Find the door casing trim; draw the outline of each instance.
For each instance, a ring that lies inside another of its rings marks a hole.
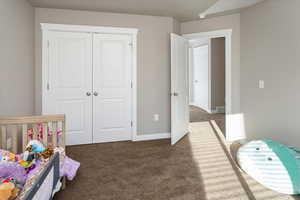
[[[225,37],[225,69],[225,103],[226,115],[225,119],[226,127],[226,140],[231,141],[235,140],[236,138],[235,132],[233,128],[233,121],[231,120],[232,110],[233,105],[232,104],[232,95],[233,97],[232,90],[232,41],[232,29],[221,29],[223,30],[219,30],[207,32],[203,32],[187,34],[183,34],[183,38],[184,37],[188,40],[195,40],[201,38],[210,38],[208,39],[216,38]]]

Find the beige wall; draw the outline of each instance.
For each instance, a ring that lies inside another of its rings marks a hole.
[[[120,14],[81,11],[35,8],[35,15],[36,53],[36,63],[35,70],[36,74],[35,78],[36,82],[35,86],[36,96],[36,113],[41,113],[41,36],[40,23],[78,24],[83,25],[107,26],[139,28],[138,41],[138,68],[137,73],[138,93],[137,97],[138,105],[138,111],[137,115],[138,121],[138,134],[165,133],[170,132],[170,47],[169,33],[179,29],[174,27],[175,20],[169,17],[159,17],[138,15]],[[160,121],[156,122],[152,120],[154,114],[160,114]]]
[[[26,0],[1,0],[0,3],[0,46],[0,105],[0,116],[32,115],[34,108],[34,10]]]
[[[179,35],[181,34],[181,23],[177,20],[173,18],[173,33],[175,33]]]
[[[211,39],[210,47],[211,51],[211,109],[214,110],[219,106],[221,107],[225,106],[225,38],[223,37],[221,38],[215,38]]]
[[[34,9],[24,0],[1,0],[0,13],[0,35],[1,39],[0,58],[1,62],[0,69],[0,116],[15,115],[30,115],[34,111],[39,114],[41,110],[41,36],[39,22],[56,23],[126,27],[134,27],[140,30],[138,41],[138,130],[140,134],[170,132],[170,50],[169,33],[172,32],[185,34],[190,33],[211,31],[223,29],[233,29],[232,42],[232,87],[233,113],[240,113],[240,89],[241,91],[241,110],[245,118],[245,127],[248,138],[271,138],[287,144],[300,147],[300,143],[297,139],[300,131],[298,120],[298,103],[300,99],[299,90],[300,59],[299,55],[300,47],[298,20],[300,16],[298,9],[300,5],[299,0],[290,0],[287,4],[286,0],[269,0],[243,11],[241,15],[237,14],[182,23],[171,18],[81,11],[61,10],[39,8],[35,9],[35,33],[34,29]],[[266,89],[258,89],[258,80],[265,80]],[[160,121],[155,123],[152,119],[155,113],[160,114]],[[36,53],[35,68],[33,60],[34,56],[33,45],[35,40]],[[241,70],[240,67],[240,19],[241,21]],[[240,86],[240,71],[241,73],[241,90]]]
[[[230,15],[213,18],[182,23],[181,26],[181,33],[184,34],[213,31],[224,29],[232,29],[232,73],[231,77],[232,87],[231,89],[232,93],[232,113],[240,113],[240,86],[239,88],[240,82],[240,14],[233,14],[235,15]]]
[[[262,3],[243,11],[241,15],[241,100],[242,109],[245,119],[246,134],[250,138],[266,138],[273,139],[286,144],[300,147],[299,133],[300,135],[299,117],[300,109],[299,105],[300,99],[300,41],[299,37],[300,31],[299,21],[300,17],[300,0],[267,0]],[[258,80],[265,80],[265,89],[258,89]]]

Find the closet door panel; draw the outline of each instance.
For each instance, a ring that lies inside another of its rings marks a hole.
[[[49,87],[46,93],[46,103],[43,112],[45,114],[66,114],[66,144],[69,145],[92,143],[92,95],[88,96],[88,92],[92,93],[92,34],[86,33],[56,32],[49,32],[49,50],[48,77]]]
[[[94,142],[106,142],[127,140],[131,140],[131,48],[130,44],[131,40],[130,36],[122,35],[94,34],[93,53],[93,88],[94,92],[93,105],[93,138]]]

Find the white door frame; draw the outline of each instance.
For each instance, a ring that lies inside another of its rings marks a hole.
[[[132,75],[131,79],[132,83],[132,141],[134,141],[137,136],[137,39],[138,29],[134,28],[109,27],[99,26],[74,25],[41,23],[42,35],[42,115],[45,111],[45,94],[47,90],[48,84],[48,43],[48,33],[52,31],[73,32],[101,33],[114,34],[124,34],[132,36]]]
[[[204,32],[188,34],[184,34],[183,37],[187,38],[189,40],[195,39],[199,39],[204,37],[209,39],[216,38],[225,37],[225,61],[226,59],[225,66],[225,100],[226,120],[226,140],[230,140],[231,136],[230,135],[230,130],[229,128],[230,126],[228,118],[232,112],[232,85],[231,81],[232,71],[232,29],[223,29],[225,30],[220,30],[208,32]]]

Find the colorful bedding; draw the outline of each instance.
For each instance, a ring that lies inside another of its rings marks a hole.
[[[21,199],[37,180],[47,165],[49,160],[45,161],[38,160],[35,162],[35,166],[32,170],[28,171],[17,162],[0,161],[0,179],[12,178],[16,181],[17,185],[21,190],[20,195],[19,193],[18,199]],[[81,164],[66,156],[63,148],[55,148],[53,153],[59,153],[60,161],[60,177],[66,176],[68,180],[72,180],[75,176],[78,169]],[[10,153],[4,150],[0,150],[0,155],[7,154],[5,153]],[[22,157],[22,153],[21,155],[15,155],[18,157]]]

